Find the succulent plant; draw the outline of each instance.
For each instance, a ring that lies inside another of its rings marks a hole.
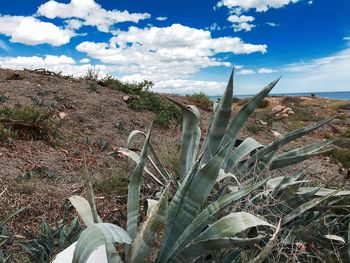
[[[285,134],[271,143],[264,146],[251,137],[239,142],[238,135],[250,116],[279,80],[272,82],[244,105],[230,122],[231,115],[233,88],[233,72],[223,96],[216,107],[204,141],[200,148],[201,132],[199,126],[200,115],[197,107],[178,104],[183,112],[180,170],[179,174],[173,175],[162,166],[150,142],[151,127],[146,135],[140,155],[126,148],[118,150],[136,162],[136,166],[130,178],[127,206],[127,230],[108,223],[102,223],[98,215],[86,165],[84,167],[88,196],[88,201],[81,197],[73,196],[70,200],[87,227],[82,233],[77,242],[57,256],[56,262],[85,262],[98,253],[102,253],[108,262],[129,262],[203,262],[211,259],[216,262],[262,262],[267,258],[272,262],[288,261],[290,252],[294,249],[296,259],[311,262],[323,257],[325,261],[339,259],[347,260],[349,209],[346,203],[349,199],[350,192],[310,187],[302,171],[281,177],[271,177],[271,171],[293,164],[322,153],[324,147],[332,143],[331,140],[318,142],[283,153],[279,153],[282,146],[328,123],[331,119],[323,120],[314,124]],[[148,173],[163,189],[159,200],[150,202],[149,211],[144,222],[139,226],[140,212],[140,190],[144,171]],[[115,243],[125,244],[125,252],[120,257],[115,248]],[[136,134],[141,131],[133,131],[128,138],[128,145]],[[154,169],[149,169],[146,165],[147,158]]]

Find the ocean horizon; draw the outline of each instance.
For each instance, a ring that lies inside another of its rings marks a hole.
[[[313,95],[317,97],[332,99],[339,100],[350,100],[350,91],[338,91],[336,92],[313,92],[293,93],[273,93],[268,95],[271,96],[311,96]],[[253,95],[236,95],[233,97],[242,98],[249,98],[254,96],[255,94]],[[222,96],[209,96],[212,101],[214,101],[218,100]]]

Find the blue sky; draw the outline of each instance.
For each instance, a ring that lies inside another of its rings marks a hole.
[[[109,74],[126,81],[152,80],[155,84],[154,91],[186,94],[201,91],[211,95],[218,95],[222,93],[231,70],[236,67],[235,91],[236,95],[256,93],[269,82],[282,75],[282,79],[273,92],[284,92],[350,91],[350,0],[211,0],[207,1],[191,0],[164,1],[156,0],[120,0],[116,1],[98,0],[35,0],[31,1],[15,0],[10,1],[0,0],[0,67],[17,69],[46,67],[47,69],[77,76],[85,75],[89,68],[94,67],[99,70],[101,76]]]

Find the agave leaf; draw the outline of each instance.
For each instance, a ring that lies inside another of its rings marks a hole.
[[[83,231],[78,240],[75,247],[72,263],[85,263],[88,259],[92,252],[99,247],[103,245],[111,244],[116,243],[122,243],[129,244],[131,243],[131,239],[127,232],[121,228],[115,225],[107,223],[98,223],[93,225],[92,225]]]
[[[202,158],[203,163],[208,162],[217,151],[225,134],[227,126],[229,122],[231,115],[232,107],[233,85],[233,81],[234,71],[232,71],[229,81],[224,94],[214,112],[214,116],[211,124],[208,130],[203,146],[203,160]]]
[[[128,136],[127,143],[127,147],[129,150],[131,142],[131,141],[134,137],[135,136],[139,134],[143,135],[144,137],[148,136],[142,131],[138,130],[133,130]]]
[[[168,197],[168,191],[166,188],[156,206],[151,212],[147,219],[142,225],[133,243],[133,245],[129,255],[130,255],[129,260],[130,263],[147,262],[155,262],[161,245],[162,240],[164,236],[165,227],[167,219]]]
[[[152,128],[152,124],[147,135],[142,149],[139,163],[136,166],[131,176],[130,181],[128,188],[127,211],[127,231],[131,237],[131,238],[135,238],[137,230],[138,225],[139,209],[140,191],[142,178],[143,173],[147,156],[147,152],[150,139],[151,130]]]
[[[346,242],[343,237],[336,235],[328,234],[324,236],[326,238],[330,240],[339,242],[343,244],[346,244]]]
[[[158,204],[158,200],[151,199],[147,199],[147,217],[149,216],[154,208],[156,208],[157,204]]]
[[[241,248],[252,247],[260,242],[266,238],[266,236],[258,236],[253,238],[230,238],[226,237],[224,238],[219,238],[207,240],[202,240],[194,243],[185,248],[172,262],[176,262],[180,263],[185,262],[190,262],[195,259],[203,255],[204,255],[210,251],[224,249],[224,248],[231,249],[235,247]]]
[[[300,162],[306,160],[310,158],[324,153],[324,151],[318,151],[321,149],[330,144],[334,142],[334,140],[329,140],[322,142],[318,142],[308,145],[304,147],[291,150],[276,157],[272,162],[271,166],[271,170],[280,168]]]
[[[181,146],[180,157],[180,178],[183,179],[187,175],[194,163],[197,156],[199,144],[201,133],[199,126],[200,117],[200,113],[198,109],[194,106],[190,105],[186,107],[170,98],[167,98],[181,108],[183,113],[182,134]]]
[[[86,226],[88,227],[94,224],[95,223],[93,217],[92,211],[88,201],[84,198],[76,195],[69,198],[69,199],[71,203],[74,207],[78,213],[80,217],[83,221]],[[99,216],[98,217],[98,223],[101,223],[101,220]]]
[[[259,105],[277,83],[280,80],[278,79],[271,83],[256,95],[247,103],[241,108],[231,123],[223,139],[221,146],[223,146],[229,143],[230,145],[230,149],[232,149],[235,143],[237,136],[248,118]],[[225,157],[225,162],[226,164],[229,157],[229,154]]]
[[[10,220],[18,214],[24,210],[28,208],[28,206],[24,206],[26,207],[22,207],[20,208],[14,212],[8,215],[2,220],[0,222],[0,229]]]
[[[224,196],[212,203],[206,208],[199,213],[193,221],[178,237],[178,238],[165,257],[166,261],[170,258],[176,255],[192,240],[208,225],[216,214],[220,211],[226,208],[234,202],[239,200],[243,198],[248,195],[262,186],[266,183],[267,179],[255,184],[243,188],[236,192],[228,194]]]
[[[318,128],[324,125],[334,119],[334,117],[327,119],[321,121],[296,130],[290,132],[280,137],[270,144],[265,146],[261,149],[249,159],[240,166],[240,170],[242,173],[248,170],[251,165],[252,165],[258,161],[265,156],[267,156],[272,153],[274,153],[282,146],[308,133],[313,131]]]
[[[237,165],[239,161],[250,153],[259,148],[263,147],[264,146],[252,138],[251,139],[250,137],[246,139],[228,156],[225,171],[230,171]]]
[[[305,169],[303,169],[291,174],[293,175],[283,177],[283,179],[277,186],[275,190],[275,192],[277,192],[284,189],[298,180],[303,173]]]
[[[210,226],[197,237],[193,241],[193,245],[191,245],[182,251],[177,258],[181,258],[183,259],[190,260],[199,256],[205,253],[209,250],[218,249],[237,246],[238,247],[247,245],[247,242],[252,244],[252,241],[247,238],[239,239],[233,238],[238,234],[252,227],[265,226],[269,227],[274,228],[274,226],[263,220],[251,214],[244,212],[238,212],[236,213],[232,213],[220,219]],[[203,243],[207,245],[210,240],[209,244],[212,244],[212,247],[203,247]],[[263,237],[256,237],[260,240]],[[238,240],[241,242],[234,242]],[[204,248],[207,248],[206,252]],[[199,255],[197,253],[201,251]],[[254,238],[254,243],[256,240]]]
[[[226,178],[230,178],[234,179],[235,183],[236,182],[239,186],[240,184],[237,178],[234,174],[226,172],[222,169],[220,169],[218,178],[217,178],[216,182],[220,182],[222,180]]]
[[[298,192],[296,193],[298,194],[302,194],[313,190],[317,190],[315,194],[315,196],[317,196],[321,197],[326,196],[332,194],[335,196],[339,197],[340,196],[348,196],[350,195],[350,191],[346,190],[342,190],[340,191],[332,189],[323,188],[313,187],[300,187]]]
[[[166,182],[169,178],[170,179],[174,181],[174,179],[166,170],[161,163],[158,157],[151,144],[150,142],[149,149],[149,150],[152,154],[154,158],[154,160],[152,160],[148,155],[148,158],[151,162],[152,165],[163,178],[165,178]],[[128,153],[130,152],[126,151],[129,150],[130,145],[133,138],[135,136],[139,134],[143,135],[144,137],[148,136],[145,133],[139,130],[133,130],[129,135],[127,141],[127,149],[120,148],[125,152],[120,152],[123,154],[127,156],[137,163],[139,162],[139,156],[135,153],[132,150],[131,152],[135,154]],[[165,186],[164,184],[159,181],[157,177],[150,173],[146,166],[145,171],[155,180],[162,185]],[[129,156],[123,153],[131,154]]]
[[[219,173],[227,147],[218,152],[207,164],[200,168],[199,167],[200,159],[199,158],[188,176],[186,176],[180,187],[177,191],[169,206],[169,210],[166,234],[166,239],[163,245],[160,256],[159,261],[162,262],[166,253],[174,243],[178,237],[191,222],[198,213],[203,205],[214,185]]]
[[[323,197],[320,197],[309,201],[303,204],[296,208],[288,214],[282,219],[282,225],[284,225],[288,223],[296,218],[300,216],[307,211],[312,208],[318,205],[329,198],[335,195],[337,191],[335,191]]]
[[[118,151],[118,153],[123,154],[123,155],[128,157],[132,160],[137,164],[141,163],[140,162],[140,156],[136,153],[135,152],[125,148],[119,148]],[[152,179],[153,179],[158,183],[163,186],[165,186],[164,183],[163,183],[148,169],[146,165],[144,167],[144,171],[149,175],[150,175]]]
[[[223,217],[210,226],[204,231],[196,238],[195,237],[194,242],[225,237],[233,237],[238,234],[250,228],[255,227],[262,226],[266,226],[274,228],[274,226],[267,222],[251,214],[244,212],[234,212],[236,213],[231,213]]]
[[[319,189],[314,189],[299,195],[292,196],[289,198],[280,202],[273,208],[276,213],[284,213],[282,214],[288,213],[292,211],[296,208],[308,202],[313,198],[314,198],[315,194],[318,190]]]
[[[83,177],[84,176],[85,185],[87,193],[88,202],[90,206],[93,220],[94,223],[98,223],[99,221],[99,216],[97,212],[95,200],[93,190],[91,183],[90,176],[87,165],[86,161],[86,157],[84,155]]]

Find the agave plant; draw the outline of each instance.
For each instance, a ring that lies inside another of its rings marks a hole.
[[[270,170],[279,169],[322,153],[323,148],[333,141],[316,142],[310,145],[283,153],[278,153],[281,147],[331,121],[327,119],[306,127],[287,133],[268,145],[263,145],[252,138],[248,138],[243,141],[238,140],[239,133],[249,117],[278,81],[274,81],[244,105],[230,122],[233,90],[233,72],[223,96],[215,109],[204,141],[200,148],[201,132],[199,126],[200,114],[196,107],[177,104],[183,112],[180,170],[179,175],[172,175],[162,166],[150,142],[151,127],[146,135],[140,155],[126,148],[118,150],[136,162],[136,166],[130,178],[127,203],[127,230],[108,223],[103,223],[98,215],[86,165],[84,171],[87,186],[88,200],[78,196],[70,197],[71,201],[87,227],[76,242],[68,249],[59,254],[55,262],[86,262],[96,256],[105,258],[105,262],[196,262],[214,257],[217,262],[261,262],[272,254],[278,244],[279,251],[285,251],[298,245],[302,255],[307,260],[325,256],[318,253],[318,249],[326,244],[335,251],[331,257],[346,258],[345,247],[348,242],[346,234],[348,230],[348,207],[344,204],[348,199],[350,192],[308,187],[302,171],[287,176],[271,178]],[[140,226],[140,190],[144,171],[150,175],[163,189],[159,200],[150,200],[148,212],[144,221]],[[115,250],[115,243],[125,244],[125,251]],[[128,144],[136,134],[141,131],[134,131],[129,135]],[[146,164],[147,159],[154,169],[149,169]]]

